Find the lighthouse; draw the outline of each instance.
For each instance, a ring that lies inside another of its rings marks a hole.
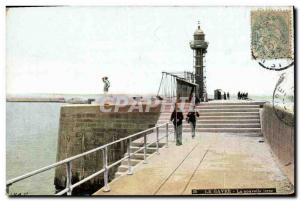
[[[205,41],[205,35],[203,31],[201,30],[199,22],[198,21],[198,26],[195,32],[194,33],[194,40],[190,42],[190,46],[193,51],[194,66],[195,82],[198,85],[196,91],[196,97],[201,101],[207,101],[206,82],[206,77],[204,74],[204,67],[205,69],[204,62],[204,58],[207,51],[208,44],[209,43]]]

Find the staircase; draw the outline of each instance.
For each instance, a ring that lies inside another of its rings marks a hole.
[[[136,153],[131,155],[131,166],[133,167],[140,163],[144,161],[144,150],[142,149]],[[118,168],[117,172],[115,174],[115,178],[128,173],[128,160],[124,160]],[[143,139],[139,139],[131,143],[130,150],[131,153],[135,152],[139,149],[143,147],[144,147]],[[147,152],[146,156],[147,158],[153,154],[156,153],[156,144],[155,142],[154,144],[152,139],[147,145]],[[159,144],[159,148],[163,147],[166,144],[160,142]],[[129,153],[125,153],[124,156],[127,156],[128,154]],[[147,142],[148,142],[149,137],[148,139],[147,137]],[[152,143],[153,144],[148,145],[150,143]]]
[[[260,111],[259,113],[262,102],[251,102],[247,101],[243,102],[222,102],[202,103],[196,107],[201,117],[198,118],[196,132],[215,132],[238,133],[261,133]]]
[[[265,103],[263,102],[237,101],[219,102],[213,102],[201,103],[195,107],[200,116],[197,120],[196,128],[196,132],[212,132],[241,133],[260,133],[261,131],[260,115],[259,110],[261,106]],[[163,111],[158,121],[158,125],[159,124],[169,121],[172,111],[169,111],[169,107],[166,107],[166,110]],[[189,125],[185,119],[183,121],[183,132],[191,132],[190,123]],[[189,108],[189,103],[185,104],[183,113],[185,118]],[[170,129],[171,132],[173,132],[173,125]]]
[[[162,104],[163,110],[161,113],[156,125],[162,124],[168,122],[170,118],[172,111],[173,111],[172,106],[173,104],[169,101],[163,101]],[[156,135],[155,130],[153,133],[148,135],[147,138],[147,152],[146,156],[147,158],[154,154],[156,151],[156,143],[151,143],[156,140]],[[142,148],[140,151],[135,154],[131,154],[131,166],[133,167],[137,165],[142,162],[143,162],[144,158],[144,151]],[[128,160],[126,160],[121,162],[121,164],[118,168],[117,172],[115,174],[115,178],[128,173]],[[144,147],[143,137],[141,138],[136,140],[131,143],[131,145],[130,149],[131,153],[136,151],[141,148]],[[159,128],[160,137],[166,134],[165,129],[165,128]],[[160,140],[162,141],[158,144],[160,148],[164,146],[165,144],[165,140]],[[172,125],[170,123],[169,128],[169,134],[173,132],[174,130]],[[125,153],[126,157],[127,153]]]
[[[196,132],[229,133],[244,133],[261,134],[261,126],[259,109],[265,102],[236,101],[236,102],[229,101],[225,102],[213,102],[201,103],[195,107],[200,116],[197,120],[196,128]],[[169,121],[173,110],[172,104],[167,102],[163,104],[163,108],[157,123],[159,125]],[[156,145],[155,143],[148,145],[155,140],[155,133],[148,135],[147,144],[147,158],[156,152]],[[185,119],[189,110],[190,104],[186,103],[183,108],[184,119],[183,122],[183,136],[186,133],[190,134],[191,130],[190,124]],[[132,155],[131,162],[132,167],[140,163],[144,160],[144,152],[142,148],[138,153]],[[118,168],[118,170],[115,174],[115,178],[128,173],[128,161],[124,160]],[[131,153],[136,151],[140,148],[144,146],[143,137],[131,143],[131,148],[130,146]],[[169,126],[169,134],[174,132],[174,128],[171,123]],[[165,128],[159,129],[160,136],[165,135]],[[163,147],[165,145],[164,140],[159,143],[159,147]]]

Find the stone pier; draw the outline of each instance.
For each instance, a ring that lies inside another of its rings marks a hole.
[[[293,167],[294,161],[293,143],[294,128],[285,125],[274,115],[271,107],[263,102],[243,101],[216,101],[197,105],[200,115],[196,132],[196,138],[192,140],[190,127],[184,121],[183,130],[183,146],[176,146],[173,137],[168,147],[162,147],[158,154],[153,153],[146,164],[140,162],[133,168],[133,175],[121,174],[110,183],[110,192],[105,192],[101,189],[93,194],[97,196],[119,195],[193,195],[198,192],[200,196],[206,193],[240,195],[289,195],[294,193],[293,169],[284,170],[282,164],[286,167]],[[160,114],[159,123],[167,122],[171,113],[165,112]],[[230,193],[230,190],[237,191],[236,193]],[[264,191],[258,189],[270,189]]]
[[[170,143],[168,148],[161,148],[159,155],[155,154],[149,159],[147,164],[141,163],[134,168],[133,175],[124,174],[110,183],[110,192],[105,192],[101,189],[94,194],[96,196],[103,196],[116,195],[120,196],[127,195],[192,195],[193,190],[202,190],[202,196],[204,189],[210,190],[221,189],[246,189],[269,188],[274,188],[277,192],[267,193],[244,193],[242,195],[256,195],[293,194],[293,186],[285,175],[278,166],[268,145],[262,142],[263,137],[251,134],[209,133],[197,133],[195,139],[191,139],[191,135],[185,135],[182,146],[176,146],[174,142]],[[234,193],[233,195],[241,195],[242,193]]]
[[[127,136],[155,126],[159,116],[160,105],[153,107],[143,104],[142,106],[142,110],[135,109],[130,112],[130,106],[121,106],[117,111],[115,105],[106,106],[104,109],[108,110],[111,109],[111,112],[106,112],[100,111],[100,105],[81,105],[67,105],[61,107],[58,145],[57,156],[57,161],[79,154],[97,147]],[[102,168],[102,154],[100,151],[72,161],[72,184],[94,173]],[[76,194],[82,192],[89,194],[94,192],[102,186],[103,174],[100,175],[74,189],[73,194]],[[126,151],[127,145],[126,143],[119,143],[110,147],[108,156],[109,163],[113,162],[121,158]],[[66,181],[66,170],[65,166],[61,166],[56,169],[54,182],[57,189],[64,189]],[[109,173],[111,179],[114,177],[115,169],[111,169]]]

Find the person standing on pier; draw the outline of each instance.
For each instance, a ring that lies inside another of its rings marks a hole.
[[[195,136],[195,129],[196,125],[197,117],[199,117],[199,113],[195,110],[195,106],[194,104],[192,111],[189,111],[187,115],[187,119],[188,123],[190,123],[192,131],[192,137],[194,140]]]
[[[178,146],[182,145],[182,126],[183,114],[179,107],[178,108],[178,103],[175,103],[175,108],[171,115],[171,117],[170,121],[172,121],[174,126],[175,132],[176,141],[176,145]]]
[[[230,99],[230,95],[228,91],[227,93],[227,99],[229,100]]]
[[[104,95],[106,98],[110,85],[110,81],[109,83],[108,77],[103,77],[102,80],[104,84]]]

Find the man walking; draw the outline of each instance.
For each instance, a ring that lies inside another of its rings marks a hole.
[[[174,129],[175,129],[176,145],[178,146],[182,145],[182,126],[183,114],[179,107],[178,106],[177,102],[175,105],[175,108],[173,112],[172,113],[170,121],[173,121]]]
[[[199,117],[199,113],[196,111],[195,110],[195,106],[194,104],[192,111],[189,111],[187,115],[187,119],[188,123],[190,123],[192,131],[192,137],[194,140],[195,136],[195,129],[196,125],[197,117]]]

